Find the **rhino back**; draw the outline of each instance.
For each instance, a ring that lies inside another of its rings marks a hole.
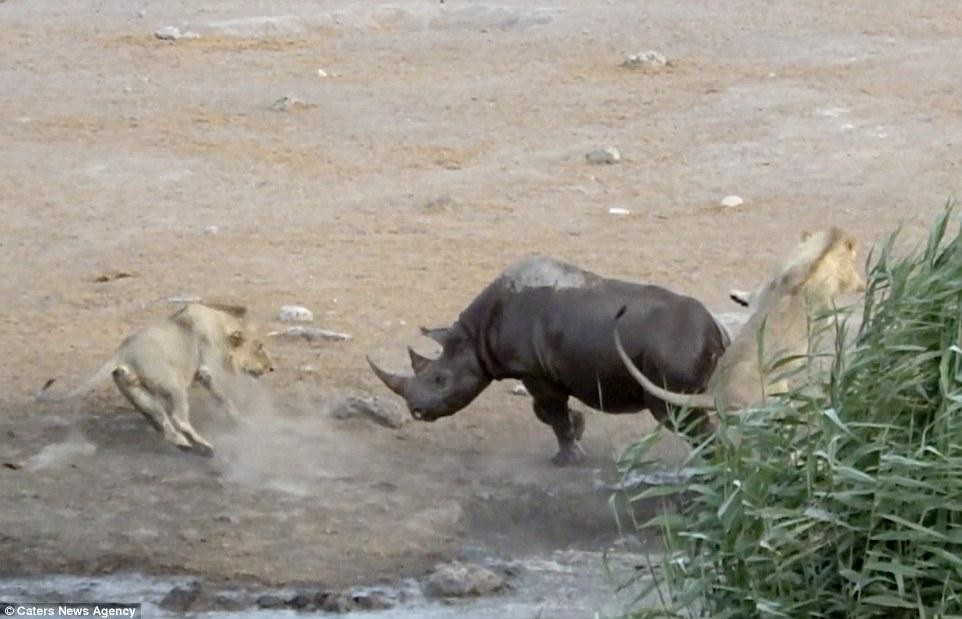
[[[666,381],[672,389],[699,389],[710,375],[714,360],[722,351],[721,335],[710,314],[699,302],[659,287],[598,278],[588,273],[583,286],[531,286],[508,291],[491,304],[479,327],[481,355],[497,378],[531,379],[548,381],[590,406],[612,412],[636,411],[644,407],[644,391],[628,373],[615,350],[613,336],[616,315],[621,306],[629,308],[619,323],[626,351],[642,365],[655,366],[656,379]],[[710,357],[711,368],[704,362]]]

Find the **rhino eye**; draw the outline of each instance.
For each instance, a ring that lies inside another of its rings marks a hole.
[[[445,381],[444,375],[438,374],[434,376],[434,382],[436,386],[440,387],[444,385]]]

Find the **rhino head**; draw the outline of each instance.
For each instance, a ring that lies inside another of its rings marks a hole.
[[[453,327],[444,329],[422,329],[422,333],[438,342],[442,347],[442,354],[436,360],[425,357],[408,347],[409,354],[414,376],[404,376],[390,373],[380,368],[368,358],[368,362],[374,372],[389,389],[404,398],[413,417],[418,420],[431,421],[453,414],[465,407],[479,395],[493,380],[487,375],[478,358],[473,339],[461,325],[457,323]]]

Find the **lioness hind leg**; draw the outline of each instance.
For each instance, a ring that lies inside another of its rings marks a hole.
[[[186,436],[193,445],[196,451],[202,455],[209,457],[213,455],[213,448],[211,444],[202,437],[197,432],[191,425],[189,419],[189,405],[186,393],[172,394],[169,397],[172,403],[171,418],[175,427]]]
[[[198,368],[195,376],[195,380],[206,389],[225,412],[226,416],[234,423],[238,425],[247,425],[247,421],[240,416],[233,402],[220,387],[214,379],[210,370],[207,366],[203,365]]]
[[[182,449],[188,450],[192,448],[190,441],[181,433],[176,430],[172,424],[161,401],[146,389],[135,374],[127,367],[122,365],[115,369],[112,374],[115,383],[125,397],[148,421],[155,430],[162,434],[167,441]]]

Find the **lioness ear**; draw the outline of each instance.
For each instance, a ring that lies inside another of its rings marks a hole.
[[[244,318],[247,313],[247,308],[243,306],[229,304],[215,303],[204,303],[209,307],[226,313],[237,318]]]
[[[236,330],[229,335],[229,341],[232,347],[239,347],[244,341],[244,335],[241,330]]]
[[[856,238],[850,236],[845,239],[844,244],[845,248],[849,251],[853,253],[857,250],[858,242]]]

